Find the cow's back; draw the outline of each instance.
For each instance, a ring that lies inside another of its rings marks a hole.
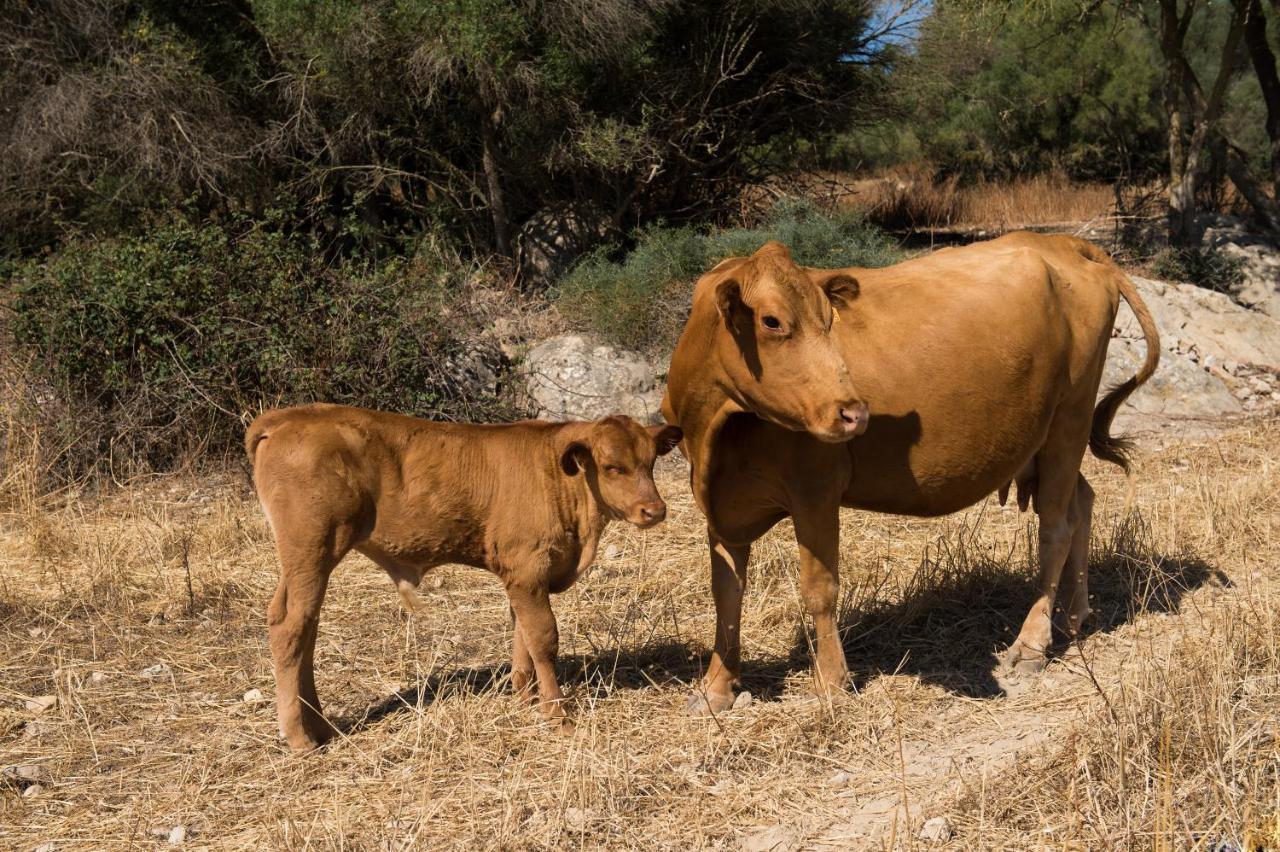
[[[854,383],[870,405],[872,416],[867,433],[849,444],[855,471],[844,502],[858,507],[902,514],[940,515],[968,506],[1013,477],[1042,444],[1056,410],[1066,402],[1093,404],[1117,296],[1106,272],[1063,244],[1032,235],[1014,237],[938,253],[881,270],[857,270],[862,292],[838,332]]]

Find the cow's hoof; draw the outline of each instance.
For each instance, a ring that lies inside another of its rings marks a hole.
[[[305,755],[323,748],[329,739],[329,732],[316,732],[296,731],[287,733],[284,737],[291,751],[296,755]]]
[[[1048,660],[1045,654],[1031,649],[1019,642],[1015,642],[1006,653],[1002,662],[1002,668],[1016,674],[1034,674],[1043,671],[1047,664]]]
[[[693,694],[686,703],[686,711],[689,716],[702,717],[723,713],[733,708],[736,699],[733,693],[723,694],[698,691]]]

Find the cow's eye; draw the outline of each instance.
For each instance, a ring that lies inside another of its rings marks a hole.
[[[782,323],[778,318],[771,315],[765,315],[762,319],[762,323],[768,330],[777,331],[782,328]]]
[[[619,474],[623,472],[620,466],[611,464],[604,467],[605,471],[610,474]]]

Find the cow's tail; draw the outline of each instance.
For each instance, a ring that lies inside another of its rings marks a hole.
[[[1111,436],[1110,427],[1118,409],[1131,394],[1152,376],[1159,362],[1160,348],[1158,329],[1149,311],[1132,282],[1105,253],[1090,244],[1089,259],[1110,264],[1115,270],[1120,294],[1134,314],[1142,331],[1146,349],[1145,360],[1136,375],[1109,388],[1095,408],[1088,446],[1097,458],[1117,464],[1128,473],[1130,469],[1129,454],[1132,448],[1132,440],[1123,436]],[[1094,252],[1101,257],[1091,256]]]

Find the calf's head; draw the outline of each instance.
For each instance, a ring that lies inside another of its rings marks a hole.
[[[592,423],[581,424],[572,434],[560,457],[561,468],[568,476],[583,476],[601,511],[607,518],[625,520],[641,528],[648,528],[661,522],[666,517],[666,505],[658,493],[653,477],[653,468],[656,458],[671,451],[682,438],[682,431],[676,426],[642,426],[627,416],[611,416]]]
[[[787,247],[771,241],[749,258],[726,261],[711,272],[715,306],[723,327],[718,331],[717,354],[727,383],[724,391],[745,409],[784,428],[807,432],[826,442],[844,442],[865,431],[869,420],[868,407],[853,387],[847,366],[831,335],[832,325],[840,320],[839,311],[851,304],[858,294],[858,282],[847,274],[800,267],[793,262]]]

